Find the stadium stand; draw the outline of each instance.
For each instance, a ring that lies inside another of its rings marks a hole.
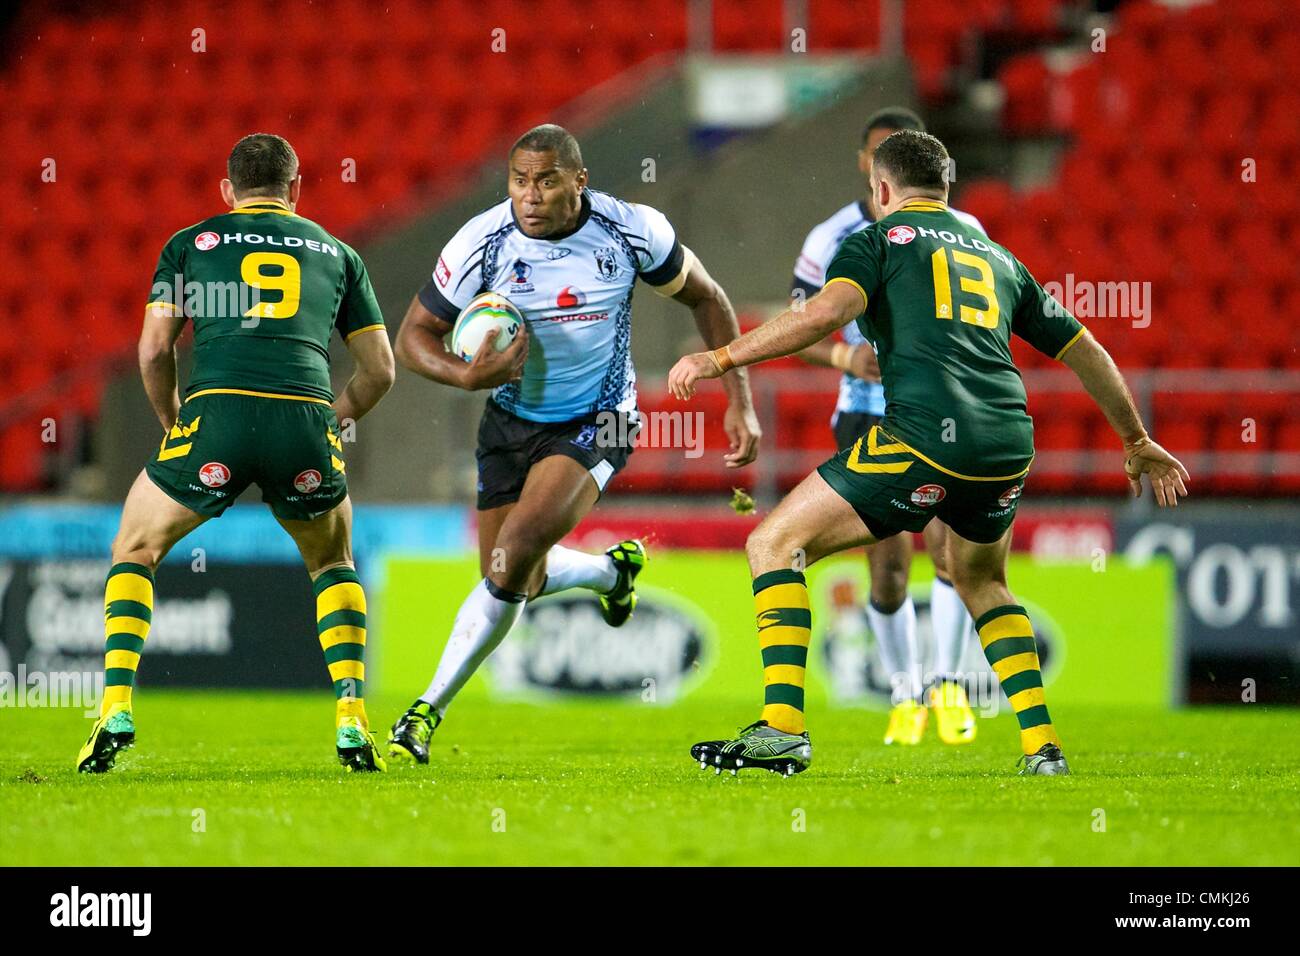
[[[339,0],[276,9],[241,0],[220,7],[190,0],[166,8],[139,3],[94,13],[30,13],[20,31],[31,39],[0,73],[0,132],[25,175],[0,178],[6,221],[0,251],[15,267],[0,273],[0,297],[13,327],[41,328],[34,340],[10,336],[0,348],[0,368],[13,385],[0,410],[0,491],[50,488],[51,447],[42,441],[41,420],[73,414],[93,421],[105,378],[131,362],[141,306],[162,237],[215,209],[214,158],[251,129],[275,128],[300,150],[313,215],[352,243],[437,200],[518,130],[548,117],[555,107],[642,61],[687,47],[686,7],[680,0],[538,1],[529,15],[550,24],[545,40],[524,27],[518,5],[496,0],[446,0],[435,18],[414,2],[390,2],[383,13]],[[961,5],[908,3],[903,39],[921,97],[930,104],[952,99],[970,62],[972,44],[1012,35],[1021,49],[1039,40],[1044,51],[1016,55],[1000,67],[1006,133],[1012,137],[1062,137],[1068,144],[1053,183],[1022,193],[995,179],[963,185],[956,198],[1044,281],[1149,281],[1160,320],[1140,329],[1115,320],[1090,320],[1125,369],[1300,370],[1296,331],[1276,318],[1296,291],[1298,178],[1300,49],[1295,31],[1278,29],[1288,5],[1278,0],[1172,9],[1149,0],[1131,0],[1118,8],[1104,56],[1060,55],[1067,22],[1083,5],[1063,0],[972,0]],[[1285,393],[1243,383],[1228,394],[1158,392],[1155,425],[1174,449],[1216,452],[1247,418],[1257,421],[1260,451],[1293,455],[1300,450],[1300,430],[1289,418]],[[778,455],[778,484],[787,487],[827,453],[835,378],[791,361],[766,369],[769,448]],[[1053,453],[1085,447],[1103,425],[1083,395],[1042,391],[1032,399],[1044,455],[1035,470],[1035,490],[1121,492],[1112,475],[1052,466]],[[780,52],[788,47],[781,0],[732,0],[713,4],[712,45],[717,51]],[[809,52],[875,50],[880,46],[879,0],[809,0]],[[635,457],[625,479],[629,490],[725,491],[732,476],[646,453]],[[1300,483],[1295,469],[1279,480],[1228,455],[1209,487],[1227,493],[1279,493]],[[493,78],[491,32],[499,26],[536,81],[525,100]],[[252,47],[266,68],[251,74],[231,52]],[[1031,374],[1051,363],[1026,348],[1016,353]],[[646,410],[675,408],[662,394],[644,389]],[[705,420],[720,435],[721,407],[712,395]],[[1242,162],[1253,159],[1259,183],[1242,186]],[[459,70],[439,69],[446,49],[454,50]],[[1137,115],[1135,104],[1155,101],[1162,109]],[[355,162],[356,182],[344,182],[347,161]],[[275,55],[288,42],[294,57]]]

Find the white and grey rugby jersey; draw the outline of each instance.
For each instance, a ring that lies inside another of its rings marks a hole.
[[[820,291],[825,281],[825,271],[844,239],[872,223],[864,199],[845,206],[810,231],[795,264],[791,294],[801,292],[808,298]],[[841,379],[833,423],[841,413],[857,413],[883,416],[885,412],[884,390],[880,383],[867,382],[846,373]],[[850,323],[841,330],[842,340],[851,345],[863,344],[867,342],[855,323]],[[950,208],[955,217],[985,233],[975,216]]]
[[[585,189],[581,197],[581,212],[576,227],[565,234],[533,239],[519,230],[509,198],[472,218],[445,246],[427,283],[418,298],[429,311],[450,323],[479,292],[494,291],[507,297],[523,312],[532,341],[521,381],[495,388],[491,399],[508,412],[525,419],[542,422],[568,421],[604,410],[636,411],[636,393],[630,346],[632,289],[638,277],[666,296],[676,293],[684,283],[689,263],[669,221],[654,208],[622,201],[598,190]]]

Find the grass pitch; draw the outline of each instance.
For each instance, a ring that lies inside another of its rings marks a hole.
[[[1068,778],[1018,778],[1012,766],[1019,753],[1013,717],[980,720],[978,741],[964,748],[944,748],[932,734],[920,748],[884,748],[882,713],[842,710],[812,713],[813,769],[789,780],[759,771],[717,776],[691,763],[686,750],[696,739],[725,735],[758,713],[752,700],[721,706],[688,699],[668,709],[644,705],[458,703],[436,736],[430,767],[365,777],[344,775],[333,758],[332,701],[317,695],[146,691],[137,700],[138,743],[107,777],[77,776],[72,764],[91,722],[69,709],[0,710],[0,865],[618,864],[1063,865],[1245,865],[1300,864],[1300,713],[1255,705],[1171,712],[1068,708],[1053,711],[1075,774]],[[369,700],[372,722],[386,728],[407,701]]]

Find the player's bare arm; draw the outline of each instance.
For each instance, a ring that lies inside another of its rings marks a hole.
[[[710,275],[698,259],[689,254],[690,266],[683,286],[672,297],[690,308],[702,338],[711,349],[722,347],[739,336],[739,325],[733,308],[724,290]],[[732,449],[724,458],[728,468],[740,468],[756,459],[761,429],[754,410],[747,372],[740,367],[722,376],[722,383],[728,397],[728,407],[724,424]]]
[[[396,359],[405,368],[433,381],[472,391],[492,388],[521,378],[528,350],[528,334],[521,334],[504,350],[497,352],[486,341],[468,365],[446,348],[445,341],[453,326],[427,309],[416,296],[412,300],[396,337],[395,348]]]
[[[694,353],[681,358],[669,373],[669,387],[674,396],[684,400],[694,395],[694,383],[701,379],[719,377],[732,368],[745,366],[792,354],[820,341],[861,314],[866,301],[858,288],[847,282],[832,282],[809,301],[801,311],[789,310],[713,352]]]
[[[1089,332],[1084,331],[1081,338],[1061,358],[1075,373],[1124,443],[1125,457],[1125,470],[1135,497],[1142,493],[1141,475],[1147,475],[1157,502],[1161,507],[1178,505],[1178,495],[1187,496],[1186,482],[1191,480],[1187,469],[1161,446],[1150,439],[1124,379],[1108,353]]]
[[[392,386],[395,378],[394,356],[386,334],[381,327],[352,337],[347,343],[354,362],[355,371],[333,405],[337,418],[342,422],[358,420],[375,407]]]
[[[151,405],[164,429],[170,428],[177,418],[180,406],[178,387],[175,344],[181,333],[185,317],[169,304],[152,304],[147,309],[138,346],[138,360],[144,387]]]
[[[797,357],[809,364],[822,367],[834,368],[863,380],[873,382],[880,382],[880,369],[874,349],[869,345],[838,342],[831,335],[796,353]]]

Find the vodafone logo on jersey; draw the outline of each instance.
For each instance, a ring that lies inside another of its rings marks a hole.
[[[217,233],[210,231],[206,231],[196,236],[194,241],[196,248],[202,251],[208,251],[220,244],[220,238]]]
[[[308,494],[317,490],[320,486],[322,481],[322,477],[320,472],[314,469],[308,469],[298,474],[295,478],[293,484],[296,490],[304,494]]]
[[[219,462],[209,462],[200,468],[198,474],[199,480],[206,486],[212,488],[220,487],[228,483],[231,477],[231,473],[228,467]]]
[[[910,498],[913,504],[922,507],[932,507],[946,497],[946,490],[938,484],[926,484],[919,487],[912,492]]]
[[[907,244],[913,241],[916,236],[916,231],[913,227],[906,225],[898,225],[888,230],[887,237],[890,242],[896,244]]]
[[[558,308],[577,308],[587,305],[587,297],[585,293],[579,289],[573,286],[564,286],[557,295],[556,304]]]

